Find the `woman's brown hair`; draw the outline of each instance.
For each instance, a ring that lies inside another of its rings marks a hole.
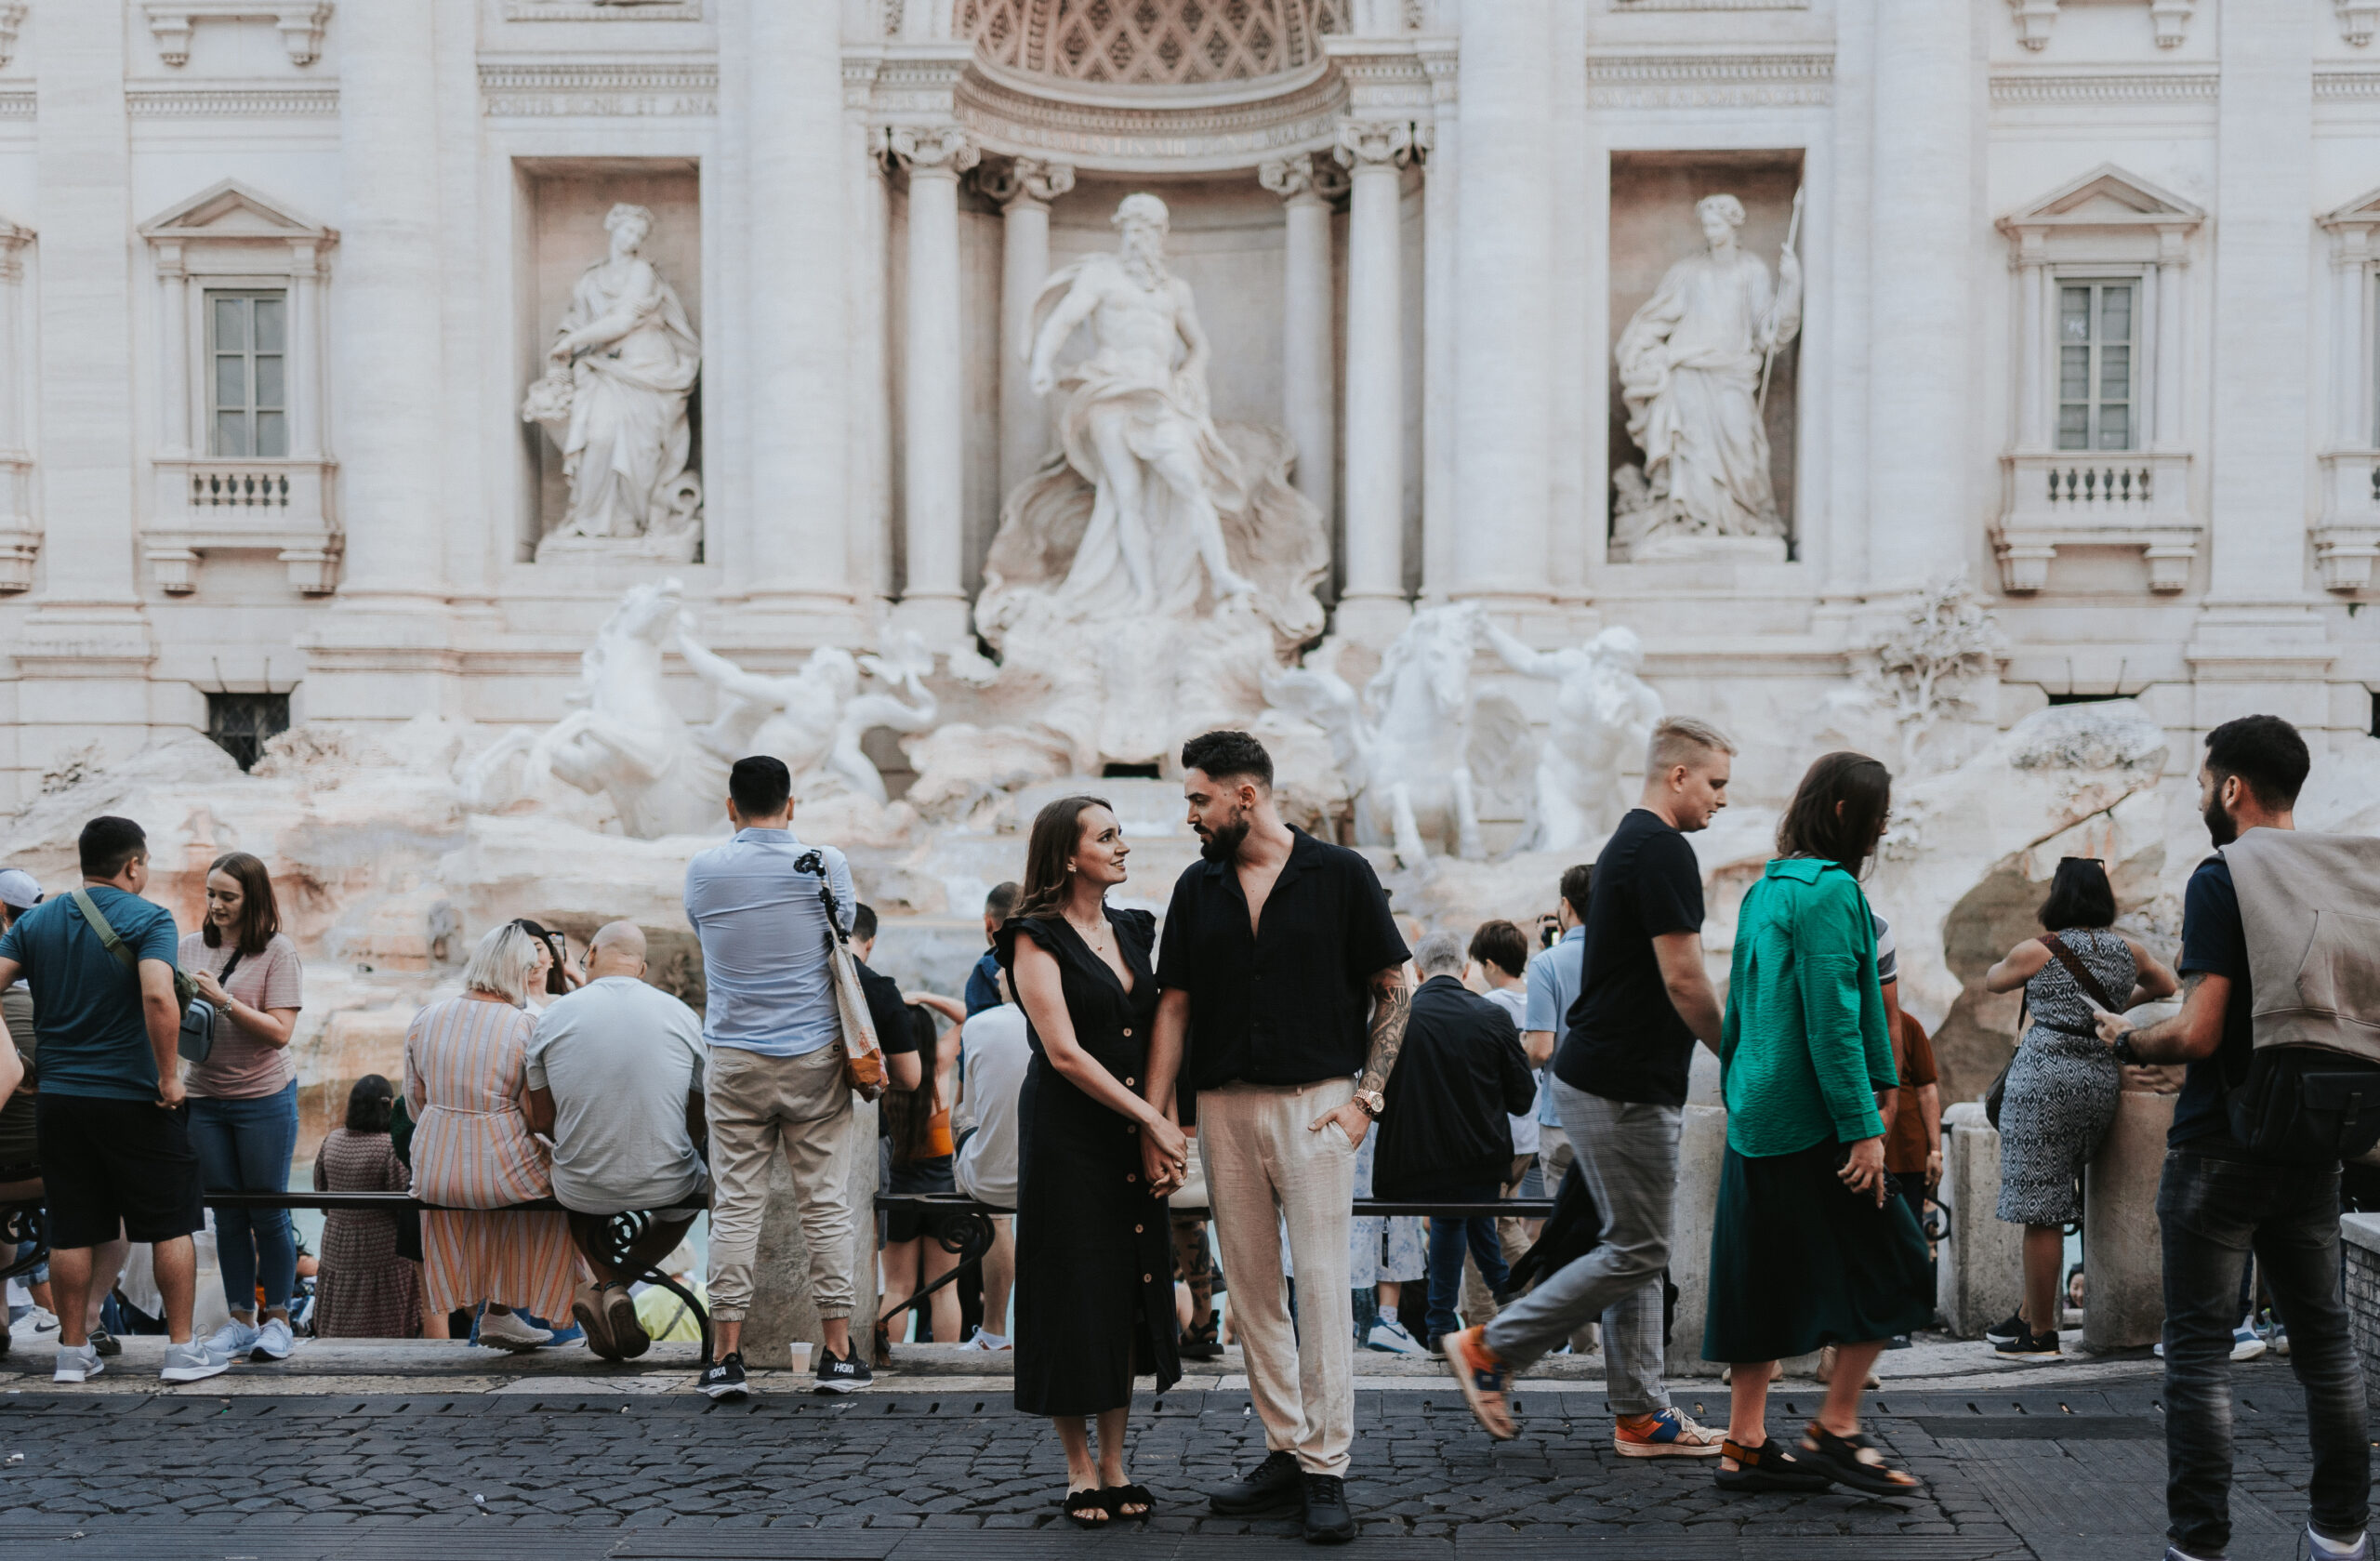
[[[217,857],[210,866],[209,873],[225,872],[240,882],[243,897],[237,923],[235,946],[243,956],[260,956],[282,928],[269,868],[258,857],[245,852],[233,852]],[[220,932],[210,918],[203,922],[202,934],[205,946],[220,947]]]
[[[1891,774],[1882,762],[1859,752],[1839,751],[1821,756],[1809,767],[1778,825],[1777,848],[1780,856],[1805,856],[1834,861],[1857,877],[1879,840],[1889,812]]]
[[[1022,888],[1012,915],[1016,918],[1044,917],[1057,912],[1067,892],[1069,876],[1067,863],[1080,844],[1082,813],[1092,807],[1113,809],[1107,800],[1089,795],[1073,795],[1051,801],[1037,814],[1030,833]]]
[[[913,1003],[905,1009],[920,1070],[920,1082],[914,1091],[887,1091],[881,1107],[893,1160],[902,1164],[929,1157],[932,1119],[937,1109],[938,1028],[932,1012]]]

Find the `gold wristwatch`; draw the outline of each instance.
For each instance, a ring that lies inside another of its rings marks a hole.
[[[1384,1097],[1381,1091],[1357,1089],[1353,1095],[1353,1101],[1369,1118],[1377,1121],[1384,1110]]]

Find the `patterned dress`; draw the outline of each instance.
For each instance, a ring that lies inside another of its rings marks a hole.
[[[422,1317],[420,1264],[398,1256],[396,1215],[371,1210],[334,1210],[325,1214],[312,1329],[318,1337],[410,1338],[418,1332]],[[326,1135],[314,1166],[313,1185],[318,1192],[401,1192],[408,1189],[411,1178],[386,1132],[357,1133],[341,1127]]]
[[[2089,1001],[2063,963],[2053,956],[2025,986],[2029,1025],[2007,1077],[2001,1115],[2002,1179],[1996,1217],[2010,1222],[2055,1226],[2082,1217],[2079,1180],[2115,1118],[2120,1091],[2120,1070],[2109,1048],[2097,1038]],[[2118,934],[2106,930],[2067,929],[2056,935],[2112,997],[2122,1003],[2134,989],[2137,972],[2130,949]]]
[[[416,1196],[427,1203],[491,1210],[551,1195],[549,1156],[531,1134],[519,1105],[525,1091],[526,1050],[536,1021],[521,1008],[466,996],[430,1004],[415,1016],[404,1047],[404,1092],[416,1125],[410,1144]],[[440,1311],[492,1301],[548,1317],[568,1316],[579,1272],[564,1213],[431,1213],[423,1215],[424,1278],[428,1304]]]

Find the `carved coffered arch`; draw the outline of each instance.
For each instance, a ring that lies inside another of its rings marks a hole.
[[[1298,72],[1321,60],[1323,34],[1347,30],[1350,0],[957,0],[952,36],[974,41],[979,59],[1010,71],[1086,84],[1123,86],[1193,86],[1243,81]]]

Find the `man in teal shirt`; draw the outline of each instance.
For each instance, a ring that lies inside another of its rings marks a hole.
[[[171,913],[139,897],[149,880],[145,834],[133,820],[102,816],[86,825],[79,841],[83,891],[48,899],[0,933],[0,990],[23,974],[32,987],[36,1012],[37,1144],[47,1208],[51,1275],[61,1332],[54,1380],[79,1383],[103,1369],[86,1333],[86,1303],[93,1278],[94,1250],[122,1234],[151,1244],[170,1340],[162,1376],[172,1382],[201,1380],[228,1369],[229,1357],[191,1338],[196,1258],[191,1234],[205,1225],[198,1159],[190,1143],[177,1050],[181,1014],[174,986],[178,935]],[[82,907],[85,896],[135,959],[134,969],[110,948]]]

